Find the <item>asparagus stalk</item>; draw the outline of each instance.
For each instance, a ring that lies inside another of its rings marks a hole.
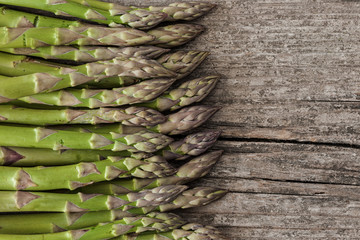
[[[111,132],[121,134],[132,134],[146,130],[149,130],[153,132],[172,135],[181,134],[193,129],[201,125],[211,117],[220,108],[202,105],[192,106],[184,108],[177,112],[170,114],[166,116],[167,120],[164,122],[151,127],[141,127],[125,126],[122,124],[109,124],[87,125],[77,125],[55,126],[51,128],[55,130],[62,130],[80,132],[104,134]],[[175,154],[187,154],[186,148],[192,146],[175,146],[175,145],[165,149],[171,151],[169,152],[176,151]],[[172,153],[163,152],[162,154],[167,157],[172,158]],[[194,139],[196,140],[200,140],[204,139],[207,143],[206,137],[201,136]],[[188,143],[192,139],[187,139],[184,143]],[[193,146],[194,148],[198,148],[200,146]],[[214,137],[209,138],[214,140]],[[186,153],[181,151],[186,151]]]
[[[151,12],[141,9],[130,9],[126,8],[122,9],[118,9],[115,11],[108,11],[90,7],[64,0],[39,0],[35,2],[26,0],[1,0],[0,3],[3,4],[13,5],[23,7],[38,9],[54,13],[54,14],[62,16],[69,16],[103,24],[106,24],[110,26],[127,25],[134,28],[147,29],[152,27],[160,23],[167,17],[165,13],[159,12]]]
[[[31,56],[45,58],[43,59],[67,60],[71,60],[79,62],[92,62],[102,60],[110,60],[117,57],[121,56],[126,55],[130,57],[143,57],[152,59],[156,58],[169,51],[170,50],[153,46],[146,46],[124,47],[120,48],[116,47],[94,46],[49,46],[47,47],[39,47],[34,49],[28,48],[1,48],[0,51],[14,54]]]
[[[149,101],[142,103],[137,104],[137,106],[145,106],[159,111],[174,110],[190,105],[194,103],[202,101],[215,87],[219,79],[219,76],[206,76],[208,77],[203,77],[184,82],[183,84],[176,88],[165,92],[154,100]]]
[[[64,28],[53,28],[49,27],[33,28],[18,28],[0,27],[0,48],[21,48],[26,47],[31,48],[55,45],[101,45],[124,46],[134,46],[144,44],[152,41],[154,37],[142,31],[129,28],[109,28],[98,26],[76,27],[70,27]]]
[[[147,44],[154,45],[160,47],[170,48],[182,45],[192,40],[202,33],[205,29],[202,25],[188,24],[172,24],[174,25],[169,25],[162,27],[158,27],[154,29],[148,31],[147,33],[153,36],[155,36],[155,40]]]
[[[25,56],[0,53],[0,74],[11,76],[20,76],[28,74],[32,74],[38,72],[42,72],[55,71],[62,67],[73,67],[71,66],[62,64],[58,64],[46,61],[36,60]],[[191,73],[200,63],[204,61],[208,53],[199,51],[179,51],[165,55],[156,61],[165,68],[177,74],[176,79],[182,78]],[[93,88],[112,88],[120,87],[124,85],[129,85],[142,80],[130,77],[123,77],[113,76],[101,80],[100,82],[96,81],[88,82],[84,85],[80,85],[77,87],[89,86]],[[182,88],[189,88],[189,86],[185,84]],[[216,77],[207,77],[210,79]]]
[[[197,156],[203,153],[213,146],[220,135],[221,131],[207,131],[205,132],[200,132],[189,135],[182,139],[173,142],[161,150],[158,151],[157,154],[163,156],[167,160],[184,160],[192,156]]]
[[[16,166],[20,167],[43,166],[50,166],[65,165],[74,164],[82,162],[95,162],[100,161],[112,156],[121,157],[131,157],[137,159],[143,159],[151,157],[151,154],[142,152],[136,153],[128,151],[120,151],[116,152],[103,150],[69,150],[64,149],[55,151],[50,149],[28,148],[18,147],[8,147],[0,146],[0,166]]]
[[[106,89],[66,89],[47,93],[43,93],[25,97],[19,98],[19,100],[28,103],[42,104],[56,106],[82,107],[93,108],[107,107],[112,106],[116,107],[125,105],[138,103],[154,99],[170,87],[175,80],[176,79],[154,79],[141,82],[130,86],[119,88],[115,88],[110,90]]]
[[[153,230],[164,231],[165,224],[169,224],[168,229],[172,229],[185,223],[179,217],[174,214],[153,212],[145,215],[136,216],[127,212],[116,210],[109,210],[107,211],[86,212],[76,213],[35,213],[11,215],[0,215],[0,234],[15,234],[19,235],[28,234],[39,234],[61,232],[68,230],[75,230],[89,227],[108,222],[122,224],[130,227],[131,225],[139,227],[138,232]]]
[[[116,75],[123,76],[127,76],[146,79],[162,76],[173,76],[174,73],[161,67],[156,61],[137,58],[117,58],[110,61],[91,63],[81,65],[70,68],[65,68],[61,67],[56,70],[47,72],[31,74],[17,77],[8,77],[0,76],[0,102],[8,102],[15,99],[43,92],[53,91],[78,85],[94,80],[99,80],[106,77]],[[19,86],[23,86],[20,89]]]
[[[135,193],[131,193],[120,195],[82,194],[84,193],[70,194],[61,193],[39,192],[15,191],[0,191],[0,198],[1,202],[0,207],[0,212],[76,212],[99,211],[117,209],[126,211],[133,208],[139,208],[157,206],[171,201],[187,188],[186,186],[178,185],[170,185],[156,188]]]
[[[225,240],[225,238],[214,228],[210,226],[204,226],[200,224],[196,223],[190,223],[181,227],[181,228],[166,232],[160,232],[162,233],[155,232],[151,233],[145,232],[147,233],[126,234],[110,239],[113,240],[170,240]]]
[[[18,28],[41,27],[57,27],[64,28],[72,26],[75,27],[80,27],[89,26],[89,24],[84,23],[77,21],[66,20],[31,13],[19,11],[7,8],[8,7],[0,7],[0,26],[3,27]]]
[[[21,235],[17,234],[0,234],[0,239],[15,240],[88,240],[108,239],[113,237],[120,236],[124,234],[137,232],[138,233],[149,231],[167,231],[171,229],[175,229],[185,224],[185,221],[175,214],[162,214],[152,213],[157,218],[144,216],[131,217],[127,217],[123,219],[108,223],[102,223],[92,227],[66,231],[62,232],[54,233],[34,234],[30,235],[24,234]]]
[[[130,157],[138,159],[142,159],[150,157],[150,154],[144,153],[135,153],[127,151],[121,151],[117,152],[101,150],[61,150],[55,151],[47,149],[23,148],[19,147],[0,147],[0,165],[9,166],[51,166],[73,164],[84,162],[94,162],[103,160],[111,156]],[[162,150],[158,151],[157,154],[162,156],[167,160],[182,160],[192,156],[196,156],[201,154],[204,152],[214,144],[220,132],[214,131],[202,132],[191,134],[180,140],[171,143]]]
[[[88,162],[62,166],[50,167],[45,168],[41,166],[37,167],[14,167],[0,166],[0,174],[4,180],[0,182],[0,190],[26,190],[39,191],[61,189],[69,189],[71,190],[101,181],[106,181],[118,178],[136,177],[141,178],[151,178],[164,177],[173,174],[176,170],[162,158],[158,156],[143,160],[138,160],[131,158],[113,157],[109,157],[105,160],[94,162]]]
[[[110,123],[119,122],[125,125],[134,126],[151,126],[166,121],[165,116],[155,110],[143,107],[112,108],[103,108],[91,110],[87,109],[79,110],[72,109],[52,110],[22,108],[11,105],[0,105],[0,122],[5,122],[25,124],[42,125],[67,124],[89,124]]]
[[[202,16],[209,12],[209,11],[217,5],[209,3],[203,2],[179,2],[177,3],[172,3],[166,6],[150,6],[141,9],[147,10],[153,12],[162,12],[167,14],[167,18],[164,20],[169,21],[184,20],[189,21],[193,20]],[[115,3],[111,3],[95,0],[70,0],[83,5],[105,10],[114,11],[121,9],[125,7]],[[131,7],[134,9],[138,9],[141,7]]]
[[[130,192],[135,192],[160,186],[168,185],[185,184],[194,180],[202,177],[206,175],[218,160],[223,152],[221,151],[214,151],[195,158],[180,167],[174,175],[166,177],[153,179],[141,179],[137,178],[125,179],[118,179],[106,182],[101,182],[97,183],[77,189],[79,191],[85,193],[117,194],[124,194]]]
[[[173,141],[172,139],[164,135],[148,131],[144,131],[128,135],[113,133],[102,134],[88,133],[83,133],[72,131],[55,130],[51,129],[36,127],[28,127],[8,126],[0,125],[0,146],[21,147],[46,148],[55,150],[68,149],[92,149],[117,151],[144,152],[154,152],[166,146]]]

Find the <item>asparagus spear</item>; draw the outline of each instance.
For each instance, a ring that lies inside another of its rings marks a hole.
[[[11,76],[20,76],[40,72],[45,72],[57,70],[62,67],[73,67],[69,65],[57,64],[52,62],[37,60],[25,56],[0,53],[0,74]],[[157,60],[165,68],[177,74],[176,79],[182,78],[191,73],[197,66],[203,62],[208,55],[208,52],[196,51],[177,51],[163,56]],[[101,87],[108,88],[118,87],[126,84],[128,85],[134,83],[137,80],[119,77],[112,77],[99,81],[87,82],[86,85],[90,85],[94,87],[101,88]],[[123,55],[124,58],[127,57]]]
[[[142,103],[137,104],[137,106],[145,106],[160,111],[172,110],[176,110],[182,107],[190,105],[194,103],[202,101],[215,87],[218,81],[219,77],[217,76],[206,76],[208,77],[203,77],[184,82],[183,84],[176,88],[165,92],[161,95],[153,100]]]
[[[202,25],[189,24],[176,24],[172,25],[168,25],[163,27],[158,27],[154,29],[148,31],[147,33],[156,37],[152,42],[148,43],[149,44],[161,47],[169,48],[179,46],[184,44],[192,40],[202,33],[205,29]]]
[[[185,184],[194,180],[200,178],[204,176],[209,172],[213,165],[217,162],[221,155],[223,151],[214,151],[195,158],[180,167],[174,175],[166,177],[153,179],[141,179],[137,178],[125,179],[118,179],[110,181],[97,183],[77,189],[77,191],[85,193],[117,194],[124,194],[130,192],[138,191],[146,189],[149,189],[160,186],[167,185]]]
[[[128,135],[113,133],[102,134],[88,133],[83,133],[72,131],[66,131],[35,127],[28,127],[8,126],[0,125],[0,146],[21,147],[46,148],[55,150],[68,149],[93,149],[119,151],[142,152],[154,152],[168,145],[173,140],[165,135],[147,131],[144,131]]]
[[[59,68],[56,70],[47,72],[31,74],[17,77],[8,77],[0,76],[0,102],[8,102],[15,99],[43,92],[53,91],[73,86],[79,85],[92,80],[99,80],[106,77],[115,75],[135,77],[144,79],[162,76],[173,76],[174,73],[161,67],[156,61],[139,58],[116,58],[110,61],[101,61],[94,63],[89,63],[69,68]],[[19,86],[23,86],[20,89]]]
[[[184,160],[192,156],[197,156],[203,153],[213,146],[220,135],[221,131],[207,131],[205,132],[200,132],[189,135],[182,139],[173,142],[161,150],[158,151],[157,154],[163,156],[167,160]]]
[[[155,232],[151,233],[145,232],[147,233],[126,234],[110,239],[113,240],[170,240],[225,240],[225,238],[214,228],[210,226],[204,226],[200,224],[196,223],[190,223],[181,227],[181,228],[166,232],[160,232],[162,233]]]
[[[0,147],[0,165],[9,166],[51,166],[73,164],[84,162],[94,162],[103,160],[110,156],[130,157],[138,159],[142,159],[150,157],[150,155],[146,153],[135,153],[127,151],[121,151],[117,152],[101,150],[63,150],[55,151],[47,149],[23,148],[19,147]],[[191,134],[180,140],[171,143],[162,150],[159,151],[155,154],[162,155],[167,160],[182,160],[191,156],[196,156],[201,154],[204,152],[214,144],[220,132],[214,131],[202,132]]]
[[[43,93],[25,97],[19,98],[19,100],[28,103],[42,104],[56,106],[84,107],[91,108],[107,107],[112,106],[116,107],[124,105],[138,103],[154,99],[171,86],[175,79],[154,79],[141,82],[130,86],[119,88],[115,88],[110,90],[106,89],[66,89],[47,93]]]
[[[124,55],[131,57],[143,57],[152,59],[156,58],[169,51],[170,50],[153,46],[146,46],[124,47],[120,48],[116,47],[92,46],[48,46],[46,47],[39,47],[34,49],[28,48],[1,48],[0,51],[21,55],[25,55],[44,58],[45,59],[52,59],[71,60],[81,62],[92,62],[102,60],[110,60],[117,57]]]
[[[82,162],[95,162],[103,160],[110,156],[125,157],[131,157],[137,159],[143,159],[151,157],[151,154],[142,152],[136,153],[128,151],[120,151],[116,152],[103,150],[67,150],[65,149],[56,151],[49,149],[29,148],[17,147],[8,147],[0,146],[0,166],[17,166],[21,167],[32,166],[50,166],[63,165],[74,164]]]
[[[163,231],[166,229],[172,229],[178,227],[184,223],[177,215],[169,213],[160,213],[154,212],[138,216],[123,211],[115,210],[111,210],[107,211],[86,212],[76,213],[35,213],[11,215],[0,215],[0,234],[15,234],[19,235],[28,234],[39,234],[61,232],[68,230],[75,230],[95,226],[101,223],[111,222],[121,224],[125,226],[137,226],[139,232],[152,230]],[[168,224],[168,228],[163,228],[167,224]]]
[[[127,217],[123,219],[108,223],[102,223],[92,227],[85,228],[55,233],[34,234],[30,235],[8,234],[0,234],[0,239],[15,240],[91,240],[108,239],[113,237],[120,236],[127,233],[153,231],[167,231],[181,226],[185,224],[185,221],[175,214],[158,214],[157,218],[143,216],[131,217]],[[155,217],[157,213],[153,213]]]
[[[135,46],[150,42],[154,39],[154,37],[142,31],[129,28],[109,28],[98,26],[76,27],[70,27],[64,28],[53,28],[49,27],[33,28],[18,28],[0,27],[0,48],[19,48],[26,47],[31,48],[55,45],[101,45],[124,46]]]
[[[164,177],[173,174],[176,170],[162,158],[158,156],[143,160],[137,160],[133,158],[125,158],[113,156],[101,161],[93,162],[88,162],[62,166],[50,167],[45,168],[41,166],[37,167],[14,167],[0,166],[0,174],[4,180],[0,182],[0,190],[26,190],[39,191],[61,189],[69,189],[71,190],[97,182],[111,180],[117,178],[126,178],[131,176],[141,178],[151,178]]]
[[[92,124],[107,123],[120,122],[125,125],[134,126],[151,126],[165,121],[165,116],[155,110],[143,107],[112,108],[103,108],[91,110],[86,109],[80,110],[71,109],[55,110],[22,108],[11,105],[0,105],[0,122],[7,122],[24,124],[43,125],[66,124]]]
[[[1,212],[74,212],[78,212],[97,211],[117,209],[122,210],[126,210],[134,208],[139,208],[157,206],[171,201],[187,188],[186,186],[178,185],[170,185],[156,188],[135,193],[130,193],[122,195],[82,194],[84,193],[73,194],[42,192],[12,191],[0,191],[0,198],[1,202],[0,207]]]
[[[92,133],[105,134],[111,132],[121,134],[132,134],[146,130],[149,130],[153,132],[172,135],[181,134],[193,129],[201,125],[211,117],[220,108],[214,107],[202,105],[186,107],[177,112],[170,114],[166,116],[167,120],[164,122],[151,127],[141,127],[125,126],[122,124],[109,124],[87,125],[75,125],[57,126],[51,128],[57,131],[57,129],[71,131]],[[175,145],[165,149],[171,152],[176,151],[175,154],[187,154],[186,148],[192,146],[177,146]],[[207,142],[206,137],[201,136],[194,139],[196,140],[203,139]],[[172,156],[173,153],[162,152],[162,154],[167,157],[167,155]],[[192,139],[188,139],[183,143],[188,143]],[[197,145],[193,148],[200,148]],[[213,140],[213,137],[209,138]]]
[[[166,14],[159,12],[151,12],[141,9],[118,9],[115,11],[108,11],[100,9],[87,7],[76,3],[64,0],[40,0],[36,1],[20,0],[0,0],[0,4],[5,4],[37,9],[52,12],[57,15],[74,17],[111,26],[118,26],[119,24],[126,25],[136,28],[143,29],[148,29],[160,23],[167,17]]]
[[[153,12],[163,12],[167,14],[166,21],[170,21],[183,20],[190,21],[202,16],[208,12],[215,7],[215,4],[208,3],[204,2],[179,2],[177,3],[172,3],[166,6],[149,6],[142,9],[147,10]],[[70,1],[89,6],[105,10],[114,11],[121,9],[125,7],[115,3],[111,3],[95,0],[72,0]],[[131,7],[134,9],[138,9],[141,7]]]

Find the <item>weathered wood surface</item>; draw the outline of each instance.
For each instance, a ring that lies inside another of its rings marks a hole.
[[[208,31],[185,48],[207,50],[213,53],[206,62],[194,75],[218,73],[225,76],[206,103],[222,106],[221,110],[205,127],[223,130],[222,139],[216,147],[227,150],[225,155],[209,176],[199,181],[194,185],[219,186],[231,191],[224,199],[203,208],[187,210],[183,215],[192,220],[217,226],[232,240],[243,239],[360,239],[360,115],[360,57],[359,53],[360,25],[360,0],[211,0],[219,5],[218,9],[196,22],[208,26]],[[154,0],[117,0],[125,4],[164,4],[174,1]]]
[[[230,193],[223,199],[206,207],[188,210],[182,213],[192,220],[218,226],[229,239],[360,239],[360,114],[360,57],[359,53],[360,25],[360,1],[322,0],[212,0],[220,6],[209,15],[196,22],[208,26],[207,32],[184,48],[208,50],[213,53],[206,62],[194,75],[217,73],[225,76],[206,103],[222,106],[220,111],[205,127],[223,130],[222,139],[216,147],[227,150],[225,155],[208,177],[193,184],[197,185],[216,186],[229,189]],[[173,1],[149,0],[146,4],[163,4]],[[145,1],[134,1],[139,4]]]

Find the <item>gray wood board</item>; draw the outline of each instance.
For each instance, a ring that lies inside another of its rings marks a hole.
[[[211,51],[212,55],[192,76],[217,73],[224,76],[214,92],[204,103],[221,106],[222,110],[204,127],[223,130],[222,139],[216,146],[227,152],[208,177],[198,181],[195,185],[217,186],[231,190],[226,197],[206,207],[188,210],[180,213],[192,220],[217,226],[232,240],[239,239],[359,239],[360,227],[360,201],[359,197],[360,183],[359,167],[360,163],[360,113],[360,58],[359,54],[360,24],[360,1],[319,0],[211,0],[219,5],[215,11],[196,22],[209,28],[204,34],[183,48]],[[143,5],[148,4],[159,5],[175,1],[154,0],[144,1],[123,1],[118,2]]]

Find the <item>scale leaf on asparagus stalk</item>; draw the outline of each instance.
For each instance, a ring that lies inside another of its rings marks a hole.
[[[221,150],[204,154],[191,160],[187,163],[181,166],[174,175],[162,178],[148,179],[130,178],[132,179],[118,179],[110,181],[96,183],[94,184],[77,189],[77,191],[85,193],[117,194],[124,194],[129,192],[140,191],[145,189],[149,189],[160,186],[167,185],[185,184],[194,180],[202,177],[206,175],[221,156],[222,152]]]
[[[94,63],[89,63],[69,68],[63,67],[53,71],[38,73],[15,77],[8,77],[0,76],[0,102],[8,102],[15,99],[43,92],[49,92],[65,88],[76,86],[94,80],[100,80],[103,78],[111,76],[126,76],[147,79],[145,78],[170,77],[176,74],[164,68],[157,62],[153,60],[148,60],[141,58],[116,58],[110,61],[101,61]],[[20,88],[17,86],[23,86]]]
[[[169,202],[176,198],[176,197],[188,187],[181,185],[168,185],[146,190],[136,193],[130,193],[122,195],[83,194],[83,193],[72,194],[64,193],[38,192],[16,191],[0,191],[0,198],[2,202],[0,205],[0,211],[3,212],[78,212],[97,211],[117,209],[126,211],[130,210],[136,212],[136,208],[141,208],[145,207],[158,206]]]
[[[58,91],[38,94],[17,99],[27,103],[43,104],[45,105],[56,106],[83,107],[92,108],[109,107],[111,106],[116,107],[131,104],[139,103],[151,100],[155,98],[165,91],[171,86],[175,79],[154,79],[145,81],[132,85],[120,88],[108,89],[65,89]]]
[[[92,240],[107,239],[129,233],[139,233],[149,231],[160,231],[158,232],[168,231],[184,225],[187,222],[174,214],[152,213],[148,216],[144,216],[126,217],[120,220],[112,221],[114,222],[101,223],[96,226],[72,230],[53,233],[33,234],[29,235],[25,234],[0,234],[0,239],[12,240],[84,240]]]
[[[88,133],[71,131],[55,130],[46,128],[36,127],[8,126],[0,125],[0,130],[1,134],[0,141],[0,146],[20,147],[46,148],[55,150],[70,149],[93,149],[119,151],[140,152],[155,152],[165,147],[174,140],[165,135],[148,131],[144,131],[132,134],[128,134],[108,133],[104,134]]]
[[[151,178],[164,177],[173,174],[176,170],[163,159],[159,156],[155,156],[144,160],[137,160],[133,158],[125,158],[113,156],[101,161],[81,163],[70,165],[50,167],[45,168],[41,166],[35,167],[16,167],[0,166],[0,174],[3,179],[0,183],[0,190],[26,190],[39,191],[61,189],[68,189],[72,190],[81,187],[97,182],[106,181],[118,178],[136,177],[141,178]]]
[[[125,125],[134,126],[152,126],[165,121],[166,120],[165,116],[155,110],[149,108],[141,107],[113,108],[103,108],[90,110],[86,109],[77,110],[75,109],[60,109],[56,110],[23,108],[10,105],[0,105],[0,122],[39,125],[75,124],[89,124],[110,123],[119,122]]]
[[[93,8],[69,1],[65,0],[40,0],[36,1],[20,0],[0,0],[0,4],[5,4],[37,9],[51,12],[57,15],[69,17],[75,17],[86,20],[102,24],[106,24],[112,26],[126,25],[134,28],[145,29],[153,27],[163,21],[168,16],[164,13],[160,12],[150,12],[143,9],[130,9],[125,7],[125,9],[117,9],[117,12]]]

